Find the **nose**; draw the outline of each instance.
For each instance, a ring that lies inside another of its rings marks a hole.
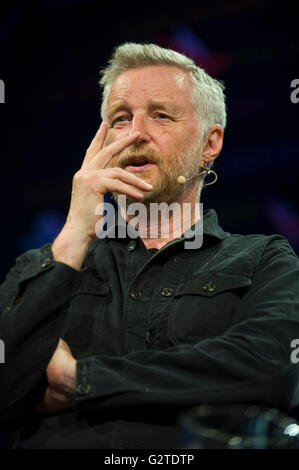
[[[149,142],[151,139],[150,133],[147,121],[145,116],[140,114],[135,114],[131,122],[131,128],[129,134],[131,134],[137,131],[141,134],[140,135],[137,142],[139,143],[144,142]]]

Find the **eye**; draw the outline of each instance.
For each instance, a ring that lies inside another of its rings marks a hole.
[[[115,122],[122,122],[127,119],[129,119],[125,116],[121,116],[117,117],[114,121]]]
[[[126,122],[129,118],[127,116],[123,115],[119,116],[118,116],[112,120],[112,126],[114,126],[116,124]]]
[[[163,113],[157,113],[156,116],[157,118],[162,120],[165,119],[169,119],[169,116]]]

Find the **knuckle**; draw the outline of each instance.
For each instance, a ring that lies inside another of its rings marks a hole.
[[[75,183],[81,180],[82,178],[82,172],[83,174],[82,170],[77,171],[74,175],[73,180]]]
[[[113,168],[109,168],[109,167],[104,169],[102,174],[99,172],[98,171],[99,175],[104,176],[108,178],[112,178],[119,177],[121,174],[120,169],[115,167]]]
[[[94,175],[90,172],[89,172],[82,170],[78,170],[80,171],[76,172],[73,179],[74,183],[78,183],[83,184],[89,183],[90,184],[94,179]]]
[[[124,174],[124,170],[119,167],[116,167],[112,169],[112,174],[118,176],[122,176]]]

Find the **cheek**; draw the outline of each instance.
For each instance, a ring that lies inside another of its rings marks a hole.
[[[182,137],[178,136],[178,134],[174,131],[172,132],[168,130],[170,129],[159,129],[159,132],[156,132],[154,138],[155,139],[157,144],[163,153],[164,154],[171,154],[176,148]]]
[[[128,132],[127,130],[121,129],[116,129],[118,130],[112,129],[108,129],[108,132],[104,142],[104,147],[105,147],[114,142],[125,136]]]
[[[172,156],[177,155],[185,151],[185,149],[189,147],[191,139],[188,133],[175,132],[171,133],[164,133],[160,134],[160,147],[164,154]]]

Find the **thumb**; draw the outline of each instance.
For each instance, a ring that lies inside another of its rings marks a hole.
[[[71,354],[72,354],[71,350],[67,343],[61,338],[59,338],[58,346],[57,347],[66,351],[70,353]]]

